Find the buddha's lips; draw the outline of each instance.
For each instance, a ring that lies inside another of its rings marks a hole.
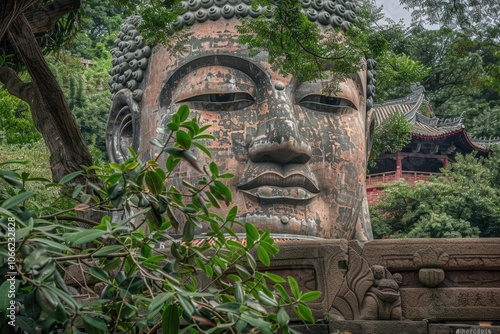
[[[312,179],[300,173],[293,173],[285,177],[276,172],[265,172],[246,183],[238,185],[239,189],[248,194],[259,199],[271,201],[278,201],[282,200],[289,201],[303,201],[311,199],[317,195],[320,191],[318,187]]]

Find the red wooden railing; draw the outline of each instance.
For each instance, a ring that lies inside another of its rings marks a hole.
[[[401,171],[399,172],[393,171],[389,172],[372,174],[367,175],[366,183],[367,187],[372,186],[376,186],[377,183],[390,183],[398,180],[403,179],[408,182],[414,182],[420,180],[427,181],[430,176],[438,174],[439,173],[416,171]]]

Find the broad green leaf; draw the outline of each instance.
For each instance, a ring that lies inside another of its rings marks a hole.
[[[161,179],[161,180],[165,180],[166,179],[166,175],[164,170],[160,168],[155,168],[155,171]]]
[[[260,290],[259,289],[258,294],[259,300],[261,301],[263,305],[277,307],[278,305],[277,301],[273,298],[270,297],[262,291]]]
[[[245,267],[241,266],[242,265],[235,264],[235,268],[242,279],[247,279],[252,276]]]
[[[274,289],[278,291],[281,298],[287,303],[291,303],[291,299],[288,293],[282,285],[278,283],[274,285]]]
[[[97,267],[90,267],[89,270],[90,274],[95,277],[101,281],[108,282],[110,282],[108,273],[107,273],[103,270]]]
[[[120,245],[108,245],[110,246],[101,247],[103,248],[99,249],[93,253],[93,256],[103,256],[118,252],[122,251],[124,250],[124,246]]]
[[[78,196],[83,188],[83,186],[84,185],[80,184],[76,186],[71,196],[74,199]]]
[[[3,202],[1,206],[5,209],[9,209],[18,205],[35,195],[35,193],[33,192],[23,192],[8,199]]]
[[[105,259],[104,265],[102,269],[106,271],[111,271],[121,266],[122,262],[121,258],[112,258],[114,259],[106,260]]]
[[[271,323],[268,322],[262,319],[255,316],[249,312],[245,312],[241,314],[241,319],[246,322],[248,322],[251,326],[256,327],[259,329],[262,334],[271,334],[272,332],[272,328]]]
[[[182,241],[185,242],[189,242],[193,240],[194,239],[195,229],[195,225],[189,220],[185,222],[183,230]]]
[[[296,310],[297,315],[301,318],[300,319],[307,323],[315,324],[314,323],[315,321],[314,320],[311,309],[304,304],[303,303],[299,303]]]
[[[209,214],[208,208],[207,207],[205,203],[201,197],[197,194],[195,194],[192,199],[194,205],[195,205],[203,210],[204,214],[208,216]]]
[[[183,158],[183,153],[185,150],[181,148],[175,147],[168,147],[163,150],[170,155],[171,155],[176,158]]]
[[[275,283],[285,283],[286,281],[285,279],[278,275],[267,272],[264,275],[268,278]]]
[[[238,207],[237,206],[233,206],[228,213],[226,217],[226,221],[231,221],[235,219],[237,215],[238,211]]]
[[[268,253],[262,245],[259,245],[257,249],[257,253],[258,257],[262,264],[266,265],[264,266],[269,266],[270,264],[270,258]]]
[[[313,301],[320,297],[322,293],[319,291],[310,291],[305,293],[298,299],[302,302],[308,302]]]
[[[176,113],[179,115],[179,120],[181,123],[185,121],[186,121],[187,117],[188,119],[189,113],[189,107],[186,105],[182,105],[178,110]]]
[[[111,184],[115,184],[123,175],[122,173],[114,173],[106,180],[106,184],[107,183],[111,185]]]
[[[32,334],[36,334],[37,332],[36,328],[36,324],[32,319],[18,314],[15,319],[15,323],[21,330],[22,328],[23,333]]]
[[[139,162],[135,161],[128,163],[124,166],[129,170],[132,170],[136,168],[138,165],[139,167]]]
[[[179,299],[178,299],[183,309],[187,315],[191,318],[191,317],[195,310],[195,306],[194,306],[192,301],[190,297],[186,295],[179,293],[178,295]]]
[[[12,171],[0,171],[0,178],[4,179],[6,182],[15,187],[19,189],[22,189],[23,185],[23,183],[20,179],[19,175],[16,173]]]
[[[222,182],[218,180],[215,180],[214,183],[215,187],[219,190],[218,193],[222,195],[227,198],[226,204],[227,203],[232,201],[232,194],[229,188]]]
[[[245,229],[246,233],[247,243],[248,248],[251,248],[254,244],[257,239],[258,241],[259,236],[259,232],[258,231],[254,225],[250,223],[245,223]]]
[[[65,175],[59,182],[59,184],[65,184],[70,181],[79,176],[83,174],[83,171],[78,171]]]
[[[10,286],[10,281],[5,280],[3,283],[0,287],[0,308],[2,311],[2,312],[8,308],[10,301],[10,300],[7,296],[9,292]]]
[[[168,172],[172,172],[179,163],[180,163],[181,159],[179,158],[177,158],[172,155],[168,155],[168,156],[165,163],[165,168],[166,168]]]
[[[227,278],[233,281],[237,282],[241,282],[242,278],[239,276],[234,274],[230,274],[226,276],[228,277]]]
[[[291,276],[288,276],[287,279],[291,290],[293,295],[296,300],[299,300],[300,296],[300,292],[297,281]]]
[[[114,207],[119,207],[122,203],[125,198],[126,191],[122,183],[116,183],[114,184],[108,188],[107,192],[110,199]]]
[[[32,291],[25,295],[24,296],[24,305],[25,313],[29,318],[33,319],[37,319],[39,318],[41,313],[41,309],[35,300],[35,295],[34,291]],[[0,291],[0,296],[6,296],[7,291],[5,294],[1,292]],[[0,309],[6,309],[1,305],[0,305]],[[0,301],[2,300],[1,298]]]
[[[47,245],[50,248],[62,251],[63,252],[73,253],[73,250],[72,250],[68,247],[60,242],[53,241],[49,239],[39,238],[34,238],[29,240],[32,242],[34,242],[43,244]]]
[[[173,114],[172,117],[172,122],[176,124],[180,124],[181,123],[180,119],[179,114],[175,113],[177,114]]]
[[[220,205],[217,200],[212,194],[213,193],[207,192],[205,192],[205,193],[209,200],[212,205],[216,208],[220,208]]]
[[[82,245],[97,239],[98,238],[107,233],[107,231],[90,229],[92,230],[87,230],[74,233],[67,233],[63,235],[65,241],[74,246]]]
[[[189,150],[191,146],[191,142],[192,142],[191,138],[188,133],[185,132],[181,130],[178,130],[176,133],[176,141],[180,146],[186,150]]]
[[[148,141],[154,146],[161,147],[163,147],[163,143],[159,141],[160,140],[156,138],[152,138]]]
[[[163,292],[158,295],[153,299],[149,305],[147,315],[148,318],[151,319],[160,311],[163,306],[170,303],[173,294],[170,292]]]
[[[283,307],[281,307],[278,309],[277,316],[277,321],[280,326],[283,326],[288,324],[290,320],[289,316]]]
[[[212,157],[211,153],[210,152],[205,146],[200,143],[196,142],[193,142],[191,143],[203,152],[210,158]]]
[[[179,129],[179,125],[173,122],[171,122],[167,124],[167,127],[169,130],[176,131]]]
[[[238,333],[241,333],[245,331],[243,330],[247,327],[248,323],[240,319],[241,320],[238,320],[235,327]]]
[[[0,166],[6,165],[9,164],[18,164],[25,165],[29,162],[28,161],[22,160],[9,160],[1,162],[0,161]]]
[[[236,301],[240,303],[241,303],[244,301],[245,297],[245,292],[242,287],[240,283],[241,282],[236,281],[235,284],[235,289],[234,293]]]
[[[252,270],[255,271],[257,266],[255,259],[251,253],[249,252],[246,253],[247,262]]]
[[[50,291],[42,286],[36,289],[35,293],[35,297],[38,304],[45,313],[59,321],[61,319],[62,321],[64,317],[57,309],[60,304],[60,300]]]
[[[262,246],[269,254],[273,255],[277,254],[279,249],[278,248],[276,245],[272,244],[267,240],[269,239],[263,239],[262,241],[261,239],[260,246]],[[273,241],[271,238],[271,242]]]
[[[105,321],[104,320],[97,317],[93,317],[82,315],[82,318],[84,325],[85,328],[88,333],[95,334],[106,333],[107,329],[107,326]]]
[[[180,325],[180,319],[181,313],[177,305],[171,304],[167,306],[162,315],[162,334],[178,334]]]
[[[149,190],[152,194],[161,194],[164,186],[163,181],[161,178],[156,172],[152,171],[147,171],[145,175],[145,181],[147,186]]]
[[[219,175],[219,171],[218,167],[216,163],[212,161],[209,165],[210,173],[211,171],[212,175],[217,176]]]
[[[73,312],[77,312],[76,311],[78,307],[78,303],[72,296],[61,289],[51,286],[44,287],[56,296],[61,300],[68,306],[70,307]]]
[[[212,139],[212,140],[216,138],[212,135],[206,134],[201,134],[203,135],[198,135],[193,138],[196,139]]]
[[[233,313],[238,314],[240,313],[241,303],[233,302],[228,302],[217,306],[214,308],[218,311],[229,313]]]

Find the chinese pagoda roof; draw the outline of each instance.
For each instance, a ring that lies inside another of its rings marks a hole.
[[[412,126],[412,133],[414,140],[417,139],[442,143],[446,141],[461,148],[463,152],[468,153],[475,151],[487,153],[491,146],[500,144],[500,138],[496,138],[491,140],[476,138],[470,138],[463,123],[465,112],[458,117],[449,119],[443,119],[435,117],[427,101],[426,101],[423,87],[418,85],[413,85],[411,94],[403,98],[389,101],[382,104],[375,105],[373,110],[376,124],[380,124],[391,115],[398,114],[404,115],[407,120]]]

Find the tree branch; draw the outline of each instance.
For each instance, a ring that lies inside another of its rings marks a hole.
[[[32,83],[26,83],[21,80],[15,71],[11,68],[7,66],[2,66],[0,69],[0,82],[3,83],[10,94],[16,96],[16,97],[25,101],[29,101],[33,99],[34,95],[33,88],[34,88]]]
[[[81,0],[57,0],[44,6],[35,11],[30,11],[25,13],[24,15],[28,21],[32,31],[34,34],[39,33],[43,33],[48,31],[53,28],[55,24],[61,17],[70,12],[79,9],[81,5]]]
[[[29,7],[38,0],[2,0],[0,3],[0,40],[2,39],[9,28],[12,22]]]

